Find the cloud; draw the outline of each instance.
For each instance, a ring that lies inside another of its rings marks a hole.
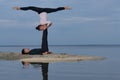
[[[16,23],[16,21],[14,20],[5,20],[1,19],[0,22],[1,25],[12,24]]]
[[[37,25],[37,22],[25,22],[14,20],[6,20],[8,19],[4,20],[1,19],[0,21],[1,27],[7,28],[10,27],[16,27],[17,25],[17,28],[26,28],[23,26],[29,27],[29,28],[34,26]]]
[[[109,6],[113,5],[113,3],[117,2],[114,0],[86,0],[88,1],[84,1],[88,4],[86,5],[90,4],[88,5],[94,8],[98,8],[96,9],[100,8],[111,7]]]
[[[1,3],[3,0],[0,0]]]
[[[73,16],[75,17],[71,17],[63,20],[66,22],[73,23],[85,23],[89,22],[102,21],[107,21],[109,19],[105,17],[95,17],[97,18],[93,17],[81,17]]]

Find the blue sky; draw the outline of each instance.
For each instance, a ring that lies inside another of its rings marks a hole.
[[[39,23],[39,17],[37,13],[30,11],[16,11],[12,9],[12,7],[17,6],[28,6],[47,7],[52,7],[50,8],[65,6],[71,6],[73,10],[61,11],[54,13],[52,13],[48,15],[50,20],[54,23],[53,24],[49,29],[49,36],[48,34],[49,45],[73,45],[102,44],[120,44],[120,4],[119,6],[120,0],[0,0],[0,38],[0,45],[37,45],[41,44],[41,38],[42,32],[36,31],[35,28]]]

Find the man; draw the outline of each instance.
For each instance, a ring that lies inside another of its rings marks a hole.
[[[18,10],[22,10],[27,11],[25,10],[30,10],[34,11],[38,13],[40,17],[40,25],[39,25],[35,28],[38,30],[44,30],[51,26],[52,24],[52,22],[50,21],[48,21],[47,16],[48,13],[50,13],[62,10],[69,10],[72,8],[68,6],[55,8],[42,8],[31,6],[27,6],[29,7],[13,7],[13,9]]]
[[[47,29],[43,31],[43,35],[42,35],[42,44],[40,49],[32,49],[31,51],[29,48],[25,48],[22,50],[22,53],[23,55],[46,55],[46,54],[51,54],[51,52],[50,53],[48,48],[48,41],[47,41],[48,32]],[[29,65],[30,63],[29,62],[22,62],[23,68],[28,68]],[[44,72],[42,73],[43,74],[43,78],[47,78],[47,77],[44,77],[44,76],[47,76],[47,72]],[[44,65],[42,65],[42,71],[44,71],[43,67]],[[48,66],[48,63],[46,63],[46,66]],[[47,68],[46,69],[47,69]],[[48,71],[48,70],[47,70]]]
[[[31,50],[27,48],[25,48],[22,50],[22,54],[28,54],[32,55],[39,54],[43,55],[44,54],[49,54],[51,53],[47,51],[49,51],[48,47],[48,43],[47,38],[48,32],[46,28],[43,32],[42,38],[42,42],[41,49],[33,49]]]

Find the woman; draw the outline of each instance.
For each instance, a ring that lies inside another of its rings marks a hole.
[[[34,11],[38,13],[40,17],[40,25],[39,25],[35,28],[40,31],[40,30],[44,30],[48,28],[48,27],[52,25],[52,23],[53,22],[49,21],[48,20],[47,14],[50,13],[62,10],[69,10],[72,8],[68,6],[55,8],[42,8],[31,6],[27,6],[29,7],[13,7],[13,9],[18,10],[22,10],[27,11],[25,10],[30,10]]]

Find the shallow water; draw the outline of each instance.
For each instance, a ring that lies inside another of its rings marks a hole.
[[[62,62],[58,63],[40,64],[31,64],[28,66],[27,67],[23,66],[21,62],[19,61],[0,61],[0,80],[44,80],[42,79],[47,80],[120,80],[120,57],[120,46],[49,46],[50,51],[52,51],[56,53],[66,53],[82,55],[87,55],[102,56],[107,58],[107,59],[100,61],[90,61],[72,62]],[[0,47],[0,51],[5,52],[20,52],[23,47]],[[34,47],[29,47],[32,48]]]

